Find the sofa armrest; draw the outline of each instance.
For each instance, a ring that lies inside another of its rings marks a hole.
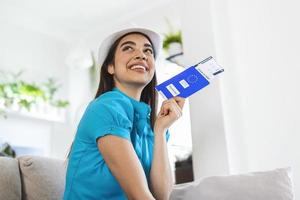
[[[11,200],[21,200],[21,185],[20,174],[18,165],[18,161],[16,159],[5,157],[0,157],[0,199]]]

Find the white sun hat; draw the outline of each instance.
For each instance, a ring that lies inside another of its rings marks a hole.
[[[133,27],[131,28],[126,28],[115,32],[106,37],[102,42],[99,48],[98,55],[98,65],[101,67],[105,60],[108,54],[109,50],[115,41],[124,35],[129,33],[136,32],[141,33],[149,37],[150,41],[152,44],[155,52],[156,58],[157,58],[162,48],[162,40],[160,34],[152,30],[145,28],[137,27]]]

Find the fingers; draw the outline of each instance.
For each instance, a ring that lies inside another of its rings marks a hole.
[[[182,110],[183,107],[185,102],[185,98],[184,98],[177,96],[175,97],[174,98],[174,99],[178,105]]]
[[[178,105],[176,104],[171,104],[173,108],[173,109],[176,113],[177,118],[181,117],[182,115],[182,111]]]
[[[161,110],[160,115],[164,116],[171,115],[169,116],[175,115],[177,119],[178,118],[179,118],[182,114],[181,110],[179,108],[175,103],[169,102],[167,103],[166,103],[162,106]]]
[[[172,98],[168,100],[163,101],[162,106],[165,104],[172,102],[173,102],[179,106],[180,110],[182,110],[185,102],[185,98],[183,98],[178,96],[173,98]]]
[[[182,116],[182,107],[184,103],[184,99],[182,98],[178,99],[179,104],[177,103],[175,99],[172,98],[172,99],[167,100],[162,103],[161,111],[160,114],[163,115],[168,115],[170,113],[174,113],[178,118]]]

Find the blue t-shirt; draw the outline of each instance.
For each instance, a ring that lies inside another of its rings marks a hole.
[[[128,140],[131,142],[142,165],[149,183],[149,178],[153,154],[154,136],[150,124],[150,113],[151,109],[149,105],[145,103],[137,101],[123,93],[119,89],[115,88],[113,90],[103,94],[91,102],[88,106],[78,126],[77,132],[73,144],[69,159],[66,177],[66,186],[64,194],[64,200],[78,200],[82,199],[87,200],[127,200],[126,195],[113,175],[104,160],[97,146],[97,139],[108,134],[115,135]],[[167,140],[170,134],[167,131]]]

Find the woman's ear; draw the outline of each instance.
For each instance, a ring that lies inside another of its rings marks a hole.
[[[112,75],[114,74],[114,67],[111,63],[108,67],[108,73]]]

